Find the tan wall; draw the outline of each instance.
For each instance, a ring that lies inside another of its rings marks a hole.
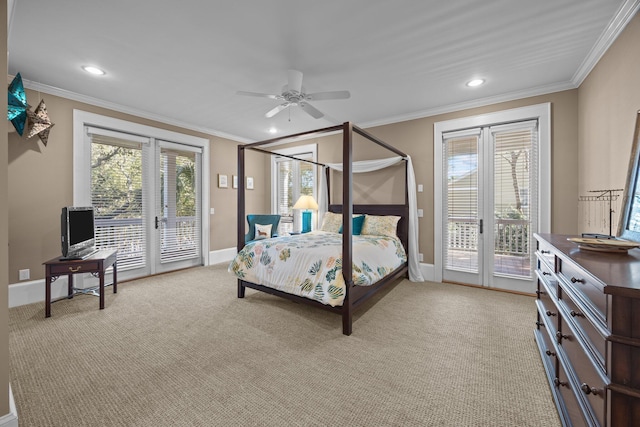
[[[7,104],[3,102],[0,108],[0,132],[0,202],[0,238],[0,419],[9,412],[9,396],[8,391],[9,387],[8,310],[8,211],[7,195],[8,185],[7,137],[8,121],[4,119],[7,113]],[[0,30],[0,43],[3,51],[7,51],[7,2],[3,0],[0,4],[0,23],[2,23],[2,30]],[[7,55],[0,55],[0,69],[7,71]]]
[[[29,139],[14,132],[9,134],[8,147],[8,158],[9,254],[9,283],[18,283],[18,269],[30,269],[32,280],[44,278],[42,262],[60,255],[60,211],[63,206],[73,204],[73,109],[81,110],[209,139],[210,143],[210,200],[216,214],[210,216],[210,251],[236,246],[236,191],[230,187],[225,189],[218,188],[217,174],[226,174],[230,180],[237,170],[236,157],[236,143],[226,139],[191,131],[81,103],[52,95],[27,90],[27,98],[30,104],[35,106],[42,98],[46,102],[48,114],[55,125],[51,130],[47,147],[35,136]],[[265,202],[258,197],[265,180],[256,180],[256,196],[253,202],[262,206]],[[262,162],[250,162],[249,170],[263,174]]]
[[[636,15],[585,80],[579,89],[579,135],[580,143],[578,155],[579,161],[579,195],[589,195],[588,190],[613,189],[621,189],[625,187],[636,116],[640,106],[640,56],[637,51],[640,44],[640,15]],[[590,214],[581,209],[580,232],[605,230],[594,230],[594,224],[587,218]],[[614,235],[621,211],[620,205],[614,215]]]

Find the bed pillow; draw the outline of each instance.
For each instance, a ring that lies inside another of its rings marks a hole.
[[[272,224],[263,225],[259,224],[255,224],[255,233],[254,240],[258,240],[270,238],[271,234]]]
[[[323,221],[320,230],[328,232],[338,233],[341,227],[342,223],[342,214],[338,214],[330,212],[326,212],[323,217]]]
[[[353,216],[352,219],[352,235],[360,235],[365,220],[365,216],[363,215],[359,215],[357,216]],[[343,228],[340,224],[339,233],[343,233]]]
[[[388,215],[384,216],[366,215],[364,221],[361,232],[364,235],[379,235],[397,237],[397,225],[401,217]]]

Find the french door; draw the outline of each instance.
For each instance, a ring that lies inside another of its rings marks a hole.
[[[95,127],[87,126],[86,131],[87,142],[90,147],[90,199],[95,212],[96,244],[98,248],[118,248],[118,271],[122,278],[131,278],[203,264],[202,235],[202,148]]]
[[[538,231],[538,120],[527,120],[513,123],[478,127],[441,133],[443,211],[442,216],[442,280],[464,283],[528,292],[533,291],[534,259],[533,233]]]

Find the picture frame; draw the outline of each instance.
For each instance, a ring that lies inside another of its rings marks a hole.
[[[254,189],[254,184],[253,177],[247,177],[246,186],[246,188],[251,190]]]
[[[227,188],[228,186],[228,178],[226,174],[218,174],[218,187],[221,188]]]
[[[236,175],[232,175],[232,187],[233,189],[237,189],[238,187],[238,176]]]

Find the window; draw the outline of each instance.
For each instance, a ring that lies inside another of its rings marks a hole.
[[[317,191],[316,166],[312,163],[296,160],[275,154],[272,158],[272,212],[281,215],[280,225],[278,230],[279,234],[289,233],[295,231],[299,231],[301,222],[301,213],[293,210],[293,206],[301,195],[312,195],[317,201]],[[312,144],[276,151],[276,153],[316,162],[316,145]],[[317,212],[313,212],[312,225],[317,222]]]

